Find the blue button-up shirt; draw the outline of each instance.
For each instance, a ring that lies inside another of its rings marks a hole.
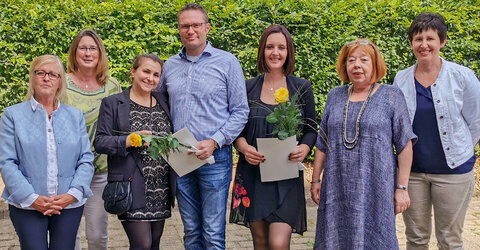
[[[415,86],[417,94],[416,99],[417,105],[412,127],[414,132],[419,138],[417,142],[413,147],[413,161],[411,171],[419,173],[442,174],[462,174],[470,172],[472,170],[476,160],[476,156],[472,152],[472,157],[464,163],[453,169],[449,167],[443,150],[439,132],[434,104],[434,100],[431,91],[431,87],[426,88],[423,86],[415,79]]]
[[[240,65],[235,56],[225,51],[214,48],[208,42],[206,47],[195,62],[188,59],[185,48],[178,54],[168,59],[164,67],[158,90],[163,92],[168,91],[171,113],[171,117],[175,132],[185,127],[189,129],[197,140],[214,139],[220,147],[231,144],[242,130],[247,121],[249,111],[246,93],[244,76]]]
[[[441,58],[442,62],[442,66],[439,74],[437,78],[430,88],[433,100],[441,143],[445,154],[448,166],[453,169],[461,165],[471,158],[474,152],[474,146],[480,138],[480,83],[473,71],[463,66],[448,61]],[[417,105],[416,93],[414,75],[416,64],[397,73],[394,81],[394,85],[399,87],[404,94],[406,100],[411,121],[413,122],[415,116]]]

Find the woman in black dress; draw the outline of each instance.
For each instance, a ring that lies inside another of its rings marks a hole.
[[[275,137],[272,133],[274,125],[267,122],[265,118],[278,105],[274,98],[274,92],[280,88],[287,88],[291,96],[298,92],[299,96],[298,102],[302,115],[302,119],[306,125],[301,125],[302,136],[298,138],[298,145],[295,151],[289,154],[290,161],[302,162],[309,153],[316,141],[315,116],[315,105],[310,81],[289,75],[294,71],[295,60],[293,43],[290,34],[286,28],[280,25],[272,25],[265,30],[260,39],[257,60],[258,71],[265,74],[246,81],[247,94],[250,108],[249,120],[245,128],[235,142],[235,146],[240,156],[237,168],[230,218],[230,222],[248,226],[252,233],[254,249],[288,249],[292,231],[301,234],[306,230],[306,213],[304,189],[303,171],[299,169],[299,178],[270,182],[261,182],[259,164],[264,160],[264,156],[257,151],[256,139]]]
[[[176,175],[163,158],[151,159],[146,146],[132,147],[129,137],[133,134],[127,135],[123,132],[133,132],[137,134],[167,136],[172,130],[166,97],[154,91],[158,84],[162,70],[162,62],[157,56],[150,54],[137,56],[131,69],[132,81],[132,87],[120,93],[103,99],[101,105],[94,145],[97,152],[108,154],[108,181],[124,181],[132,177],[131,187],[132,191],[132,206],[130,210],[118,216],[122,223],[130,242],[130,249],[159,249],[159,245],[164,226],[165,219],[171,217],[171,207],[174,197],[175,181],[170,179]]]

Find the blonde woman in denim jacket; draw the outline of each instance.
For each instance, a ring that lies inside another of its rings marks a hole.
[[[435,231],[439,249],[463,249],[462,234],[465,215],[474,190],[474,175],[472,170],[475,162],[474,146],[480,138],[480,83],[472,70],[441,58],[438,51],[446,45],[447,26],[442,16],[435,13],[422,13],[415,18],[408,31],[408,37],[414,54],[417,60],[416,64],[398,73],[393,83],[402,90],[405,96],[414,132],[418,137],[418,141],[414,148],[414,156],[408,189],[412,205],[402,214],[406,227],[407,249],[428,249],[432,226],[431,219],[433,206],[435,225]]]
[[[6,108],[2,115],[0,125],[0,169],[5,188],[2,196],[9,205],[9,214],[19,239],[21,248],[25,250],[68,249],[73,249],[77,230],[82,216],[83,208],[87,198],[93,196],[90,185],[94,170],[92,163],[93,158],[87,133],[83,113],[79,110],[65,104],[66,98],[65,90],[66,86],[64,69],[62,63],[58,57],[50,55],[44,55],[33,60],[30,70],[30,84],[24,102]],[[47,232],[49,236],[47,241]]]

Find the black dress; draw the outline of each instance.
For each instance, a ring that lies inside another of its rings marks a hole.
[[[161,156],[155,160],[150,157],[146,146],[133,149],[139,151],[141,156],[140,158],[143,166],[142,171],[145,182],[146,206],[138,209],[134,209],[118,216],[120,220],[135,221],[156,221],[165,219],[171,217],[171,203],[169,177],[169,165]],[[168,116],[158,103],[152,108],[151,113],[149,107],[142,106],[130,100],[130,131],[152,130],[154,135],[165,136],[171,131],[171,124]]]
[[[230,218],[230,222],[246,226],[251,222],[262,220],[268,222],[281,222],[289,224],[295,233],[302,234],[306,229],[306,213],[303,171],[298,172],[300,177],[286,180],[270,182],[261,182],[259,166],[248,164],[243,154],[239,153],[239,161],[237,167],[232,199]],[[250,110],[248,124],[239,136],[245,138],[248,144],[257,148],[256,138],[271,138],[274,125],[267,122],[265,118],[276,106],[263,103],[260,98],[263,82],[263,75],[247,81],[247,92]],[[301,110],[303,118],[315,119],[313,96],[310,83],[302,79],[288,76],[287,85],[291,95],[299,90]],[[316,134],[314,121],[312,125],[302,127],[303,137],[299,138],[299,143],[305,143],[312,148],[315,141]]]

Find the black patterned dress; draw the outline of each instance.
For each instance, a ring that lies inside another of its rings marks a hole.
[[[285,180],[268,182],[261,182],[259,165],[252,165],[247,162],[244,155],[239,151],[239,156],[233,190],[230,217],[230,222],[249,227],[250,222],[264,221],[270,223],[279,222],[286,223],[291,226],[294,233],[303,234],[307,228],[306,206],[304,184],[303,171],[299,171],[299,177]],[[263,76],[247,80],[247,94],[250,109],[248,122],[239,137],[244,137],[249,145],[257,147],[257,138],[270,138],[275,137],[272,133],[274,129],[274,125],[266,121],[266,117],[272,112],[277,105],[264,104],[260,98],[263,84]],[[309,113],[312,116],[307,116],[307,112],[303,110],[309,105],[313,108],[313,97],[312,102],[302,106],[303,118],[308,118],[313,121],[315,120],[315,112]],[[287,78],[287,86],[291,94],[297,92],[290,78]],[[303,136],[309,133],[306,129]],[[297,138],[301,142],[301,138]]]
[[[146,147],[142,147],[134,149],[139,151],[141,155],[141,161],[143,165],[143,175],[145,179],[146,205],[145,207],[128,211],[118,216],[120,220],[135,221],[156,221],[165,219],[171,217],[171,213],[169,175],[169,165],[161,156],[155,160],[150,157]],[[171,131],[172,126],[168,116],[158,103],[151,108],[142,106],[130,100],[130,115],[129,119],[130,125],[130,131],[152,130],[154,135],[165,136]]]

